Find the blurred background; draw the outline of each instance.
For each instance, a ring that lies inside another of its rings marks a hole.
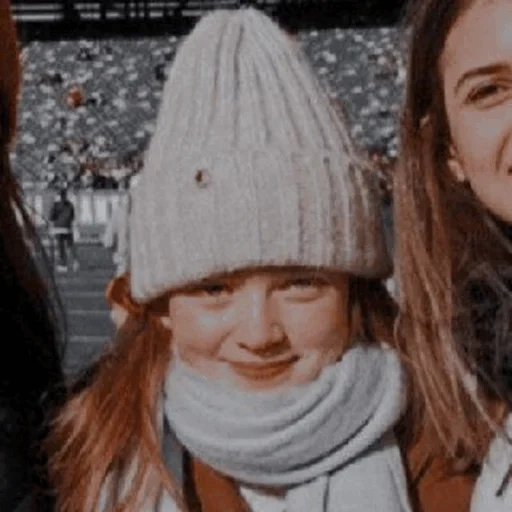
[[[77,264],[56,275],[68,320],[69,340],[66,357],[66,370],[73,373],[91,363],[112,334],[113,327],[104,297],[105,285],[119,267],[119,241],[112,237],[113,223],[123,198],[141,167],[147,145],[152,133],[164,81],[181,37],[188,33],[203,13],[215,8],[236,8],[247,4],[265,10],[285,28],[295,32],[319,77],[349,118],[354,139],[376,164],[382,184],[384,199],[390,201],[390,177],[397,152],[397,125],[404,84],[404,38],[406,29],[401,22],[405,0],[174,0],[74,1],[12,0],[20,38],[23,67],[23,87],[19,120],[19,137],[12,154],[13,164],[52,265],[56,266],[59,255],[53,234],[50,213],[60,190],[66,189],[75,212],[73,227]]]

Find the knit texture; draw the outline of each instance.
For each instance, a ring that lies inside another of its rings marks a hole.
[[[356,345],[346,353],[338,363],[326,367],[316,380],[307,384],[279,390],[256,392],[244,392],[209,380],[176,358],[169,372],[165,387],[164,413],[172,429],[184,447],[206,464],[241,483],[286,488],[286,511],[291,512],[333,512],[341,509],[353,512],[369,512],[376,503],[383,512],[410,512],[406,479],[399,450],[392,434],[392,428],[399,419],[405,403],[403,371],[397,356],[391,349]]]
[[[156,126],[139,184],[133,195],[131,265],[132,292],[135,300],[146,301],[173,287],[217,273],[261,265],[298,265],[329,268],[367,277],[386,277],[391,271],[391,259],[386,249],[378,190],[374,176],[356,154],[344,122],[324,91],[297,45],[263,13],[250,8],[237,11],[216,11],[204,17],[178,50],[165,88]]]

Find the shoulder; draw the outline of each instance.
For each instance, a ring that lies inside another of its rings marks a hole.
[[[158,510],[164,510],[167,512],[180,512],[180,510],[178,506],[174,500],[166,493],[165,493],[160,500],[158,504]]]
[[[409,480],[410,492],[415,509],[419,512],[436,512],[440,511],[461,512],[468,512],[477,476],[472,472],[456,473],[450,470],[445,460],[433,454],[432,444],[423,434],[415,440],[402,447],[405,462]]]
[[[482,467],[481,472],[476,483],[471,505],[471,512],[486,512],[490,510],[497,512],[512,510],[512,444],[511,440],[512,432],[512,414],[508,416],[504,426],[504,432],[497,434],[491,443]]]
[[[284,497],[261,493],[248,487],[240,486],[239,490],[242,497],[250,507],[250,510],[270,512],[285,512],[286,508],[286,501]]]

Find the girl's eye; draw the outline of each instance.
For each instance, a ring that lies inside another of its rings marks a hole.
[[[183,293],[186,295],[200,297],[213,297],[217,298],[223,296],[225,296],[232,291],[231,288],[228,284],[221,281],[204,281],[190,287],[184,290]]]
[[[285,283],[287,288],[306,289],[319,288],[327,284],[322,279],[310,276],[306,276],[304,277],[299,277],[291,279]]]
[[[491,83],[481,86],[477,87],[470,92],[467,99],[469,103],[484,105],[490,105],[499,100],[501,96],[507,89],[504,85],[496,83]]]
[[[230,292],[230,288],[225,284],[221,282],[212,282],[210,283],[205,283],[198,287],[198,291],[202,294],[214,297],[218,297],[222,295],[226,294]]]

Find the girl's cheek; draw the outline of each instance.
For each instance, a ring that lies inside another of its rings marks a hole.
[[[347,344],[350,336],[350,322],[339,312],[343,310],[341,305],[337,302],[321,307],[308,307],[298,308],[294,311],[290,310],[290,313],[285,317],[286,332],[292,344],[299,349],[316,351],[338,351],[342,349],[343,345]]]
[[[223,338],[218,331],[199,325],[188,324],[183,328],[179,328],[173,331],[173,341],[179,352],[182,357],[210,357],[217,353]]]

